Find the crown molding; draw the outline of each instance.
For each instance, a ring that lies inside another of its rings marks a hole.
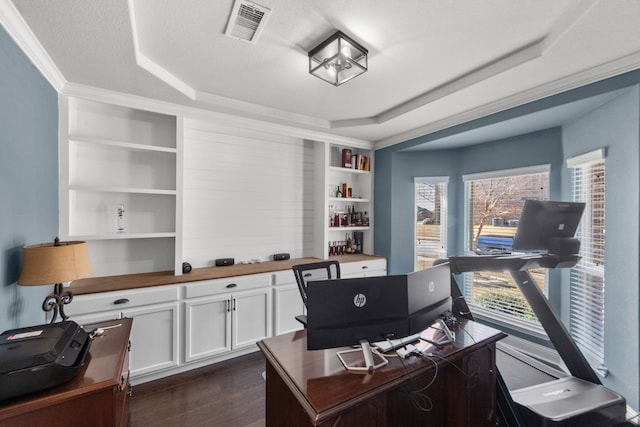
[[[33,33],[13,4],[8,0],[0,0],[0,22],[8,33],[29,59],[56,91],[60,93],[66,84],[66,80],[62,74]]]
[[[82,98],[160,113],[174,115],[183,118],[206,120],[214,120],[233,127],[248,128],[264,132],[283,135],[308,140],[321,141],[352,146],[367,149],[372,149],[374,144],[370,141],[337,135],[297,126],[285,125],[263,120],[245,117],[235,114],[213,111],[201,108],[187,106],[129,94],[75,83],[67,83],[61,93],[62,95]]]
[[[513,108],[577,88],[632,71],[640,69],[640,51],[638,51],[617,59],[551,82],[546,83],[514,95],[505,97],[490,103],[474,108],[465,111],[397,135],[373,142],[376,150],[384,148],[419,137],[423,136]]]

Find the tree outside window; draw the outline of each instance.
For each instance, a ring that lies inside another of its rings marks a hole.
[[[415,202],[416,206],[415,245],[415,271],[431,267],[436,259],[447,257],[446,229],[447,207],[447,187],[448,177],[432,177],[430,178],[415,178]]]
[[[466,250],[471,253],[488,254],[511,253],[513,241],[525,200],[529,199],[548,200],[548,187],[549,177],[548,166],[521,170],[503,171],[464,177],[467,203],[467,227]],[[464,279],[465,297],[468,303],[476,310],[481,310],[492,316],[504,316],[521,321],[534,327],[538,325],[537,318],[509,273],[491,272],[480,271],[466,274]],[[530,271],[542,291],[546,291],[546,276],[544,268]]]

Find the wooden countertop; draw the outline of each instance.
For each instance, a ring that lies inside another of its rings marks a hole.
[[[232,266],[196,268],[189,273],[181,275],[175,275],[173,271],[167,271],[89,278],[73,281],[68,289],[75,295],[87,294],[165,285],[231,277],[271,272],[291,269],[292,265],[322,261],[318,258],[309,257],[278,261],[269,261],[252,264],[237,264]],[[381,259],[383,257],[372,255],[353,254],[330,257],[342,263],[366,261]]]

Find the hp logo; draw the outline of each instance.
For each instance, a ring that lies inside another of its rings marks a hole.
[[[428,290],[431,294],[432,293],[435,291],[435,285],[434,281],[429,281],[428,286]]]
[[[360,308],[366,305],[366,296],[363,294],[356,294],[354,297],[353,301],[355,306]]]

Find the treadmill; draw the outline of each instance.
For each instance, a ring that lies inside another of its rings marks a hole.
[[[584,203],[526,200],[512,248],[529,252],[511,255],[480,255],[448,258],[452,275],[452,288],[455,314],[473,318],[453,277],[464,272],[487,271],[509,272],[534,312],[568,370],[568,374],[545,365],[517,351],[502,347],[497,356],[498,376],[497,416],[500,426],[518,427],[539,426],[611,426],[625,422],[626,402],[622,396],[604,387],[580,350],[536,283],[529,270],[536,268],[570,268],[578,264],[580,243],[574,236],[584,208]],[[505,372],[522,372],[523,363],[528,373],[527,378],[505,378]],[[533,377],[535,384],[527,384]]]

